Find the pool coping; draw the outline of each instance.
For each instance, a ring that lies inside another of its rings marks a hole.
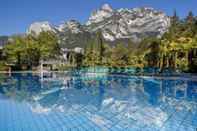
[[[123,77],[121,76],[129,77],[133,76],[143,78],[148,78],[163,79],[165,78],[167,80],[174,80],[178,79],[185,80],[197,81],[197,74],[195,73],[186,73],[174,74],[168,75],[170,74],[165,75],[167,74],[149,74],[145,73],[143,74],[139,73],[141,74],[137,74],[121,73],[116,73],[100,72],[86,72],[89,73],[97,73],[102,74],[102,73],[104,74],[116,76],[120,76]],[[0,71],[0,74],[16,74],[31,73],[35,74],[50,73],[68,73],[71,71],[42,71],[44,72],[36,71],[14,71],[12,72]]]
[[[190,77],[193,76],[197,77],[197,73],[179,73],[165,74],[161,74],[155,73],[157,74],[151,73],[138,73],[134,74],[128,73],[118,73],[102,72],[84,72],[87,73],[106,73],[110,75],[119,75],[134,76],[149,76],[153,77],[151,76],[156,77],[184,77],[182,76],[186,77]],[[44,72],[38,71],[14,71],[10,72],[4,71],[0,71],[0,74],[8,74],[23,73],[67,73],[72,71],[42,71]]]

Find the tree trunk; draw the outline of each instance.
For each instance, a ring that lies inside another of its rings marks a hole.
[[[193,54],[193,49],[191,49],[188,53],[188,63],[189,65],[193,65],[193,60],[192,62]]]
[[[160,70],[163,70],[164,59],[164,55],[162,53],[162,56],[160,60]]]
[[[189,51],[186,51],[185,53],[185,57],[187,61],[186,62],[187,68],[189,64]]]
[[[170,56],[166,57],[166,66],[168,69],[169,65],[169,57]]]
[[[175,52],[174,61],[174,69],[177,69],[177,61],[176,63],[177,59],[177,52]]]

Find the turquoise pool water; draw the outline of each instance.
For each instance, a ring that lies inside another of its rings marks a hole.
[[[52,73],[50,74],[44,74],[41,78],[39,74],[22,74],[0,75],[0,131],[84,131],[141,131],[195,131],[197,127],[197,80],[189,78],[179,77],[162,77],[158,78],[154,77],[127,76],[123,75],[108,75],[104,73],[82,73],[79,75],[71,75],[64,73]]]

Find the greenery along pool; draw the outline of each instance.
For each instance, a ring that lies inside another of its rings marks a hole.
[[[179,77],[147,77],[120,75],[110,75],[103,73],[80,73],[76,75],[71,75],[63,73],[50,73],[46,74],[41,78],[39,74],[25,74],[17,73],[19,74],[1,75],[0,82],[0,130],[5,131],[44,131],[91,130],[113,130],[111,131],[128,130],[133,131],[138,130],[142,130],[157,131],[155,130],[170,131],[175,130],[194,131],[197,126],[197,81],[189,78]]]

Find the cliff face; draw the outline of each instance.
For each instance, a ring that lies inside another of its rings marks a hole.
[[[138,40],[145,36],[154,36],[159,37],[166,32],[168,28],[170,25],[170,18],[163,13],[155,10],[152,8],[145,8],[123,9],[114,10],[108,5],[104,5],[103,7],[95,12],[90,16],[89,20],[86,24],[89,31],[92,32],[99,30],[97,29],[102,29],[103,35],[106,40],[113,41],[118,39],[131,38],[134,40]]]

